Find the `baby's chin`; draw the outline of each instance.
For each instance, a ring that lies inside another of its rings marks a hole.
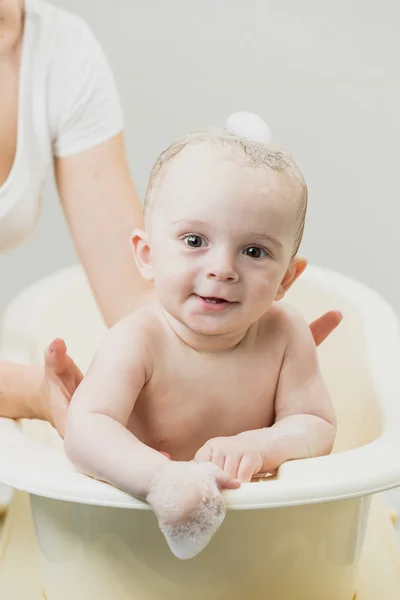
[[[185,324],[188,329],[193,333],[197,335],[208,336],[222,336],[227,335],[235,331],[234,329],[214,324],[200,323],[196,320],[194,323],[190,321]]]
[[[198,335],[211,336],[223,336],[239,334],[244,328],[242,323],[228,315],[188,315],[184,321],[184,325],[194,333]]]
[[[227,310],[219,311],[212,311],[208,313],[193,307],[192,300],[188,303],[184,302],[178,306],[164,306],[164,312],[173,328],[180,337],[184,337],[196,341],[201,341],[201,338],[207,339],[211,343],[219,338],[237,339],[243,337],[254,321],[250,318],[243,318],[241,306],[238,302],[236,306],[229,307]]]

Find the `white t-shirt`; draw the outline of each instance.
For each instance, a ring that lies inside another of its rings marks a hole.
[[[0,251],[6,251],[21,243],[32,231],[40,214],[41,193],[54,156],[63,157],[88,149],[111,138],[122,130],[123,124],[122,112],[116,86],[106,59],[98,43],[87,25],[80,17],[68,13],[41,0],[25,0],[26,15],[21,58],[19,97],[17,150],[14,163],[8,178],[0,188]]]

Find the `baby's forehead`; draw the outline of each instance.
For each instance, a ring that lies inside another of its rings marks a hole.
[[[308,196],[304,178],[292,158],[280,146],[239,138],[225,132],[198,131],[175,141],[159,156],[152,169],[147,189],[144,207],[145,226],[153,230],[153,225],[163,228],[169,223],[184,219],[196,219],[196,215],[200,216],[197,222],[230,223],[237,228],[241,218],[243,227],[248,227],[250,215],[253,223],[287,231],[296,228],[296,251],[302,236]]]
[[[279,222],[291,224],[297,222],[301,198],[302,188],[298,179],[290,175],[287,169],[274,169],[259,161],[250,160],[240,146],[235,148],[220,141],[196,141],[184,146],[165,162],[154,183],[147,206],[146,219],[148,225],[156,220],[159,226],[164,227],[179,220],[214,221],[222,222],[235,218],[235,224],[241,218],[245,227],[251,217],[252,222],[275,223]]]
[[[232,148],[224,146],[221,142],[212,142],[199,141],[187,145],[175,156],[166,163],[164,173],[164,180],[168,176],[175,175],[182,176],[183,173],[190,172],[192,177],[197,174],[203,177],[206,175],[213,176],[223,164],[227,165],[233,163],[233,153]]]
[[[299,188],[298,181],[294,182],[288,173],[275,171],[267,166],[253,163],[247,158],[242,150],[233,148],[220,142],[200,142],[187,145],[165,165],[165,169],[160,181],[159,190],[164,197],[170,194],[176,194],[177,190],[181,191],[186,188],[208,188],[212,185],[218,189],[235,186],[254,191],[267,196],[272,190],[286,194],[288,186]]]
[[[225,230],[229,223],[232,232],[239,234],[242,230],[259,231],[266,223],[271,230],[279,229],[295,221],[297,212],[293,210],[292,191],[281,183],[282,174],[273,172],[267,173],[237,164],[229,160],[207,161],[204,165],[190,160],[200,153],[188,153],[181,162],[176,161],[171,177],[166,176],[161,188],[153,210],[158,214],[157,220],[160,226],[167,226],[172,223],[195,224],[212,224],[214,228],[221,227]]]

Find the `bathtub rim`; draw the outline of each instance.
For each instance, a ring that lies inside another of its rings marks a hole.
[[[310,265],[302,277],[323,285],[326,291],[340,289],[342,295],[358,307],[364,323],[366,349],[370,364],[371,376],[378,397],[382,399],[380,406],[382,414],[382,435],[371,443],[351,450],[323,457],[289,462],[281,466],[277,480],[242,485],[241,489],[223,492],[229,509],[251,509],[301,505],[333,501],[381,492],[400,485],[400,409],[398,401],[400,397],[400,340],[398,319],[393,309],[375,292],[363,284],[334,271],[314,265]],[[64,501],[95,505],[136,509],[149,509],[147,504],[107,484],[96,481],[77,472],[60,450],[46,447],[26,437],[17,422],[0,418],[0,481],[14,488],[36,495]],[[55,273],[35,283],[21,292],[6,310],[3,322],[6,326],[3,339],[3,357],[7,358],[7,336],[10,340],[10,361],[30,362],[28,339],[34,340],[36,328],[40,322],[40,315],[46,315],[46,301],[59,286],[82,276],[82,269],[77,265]],[[21,309],[28,305],[38,318],[28,326],[21,318]],[[18,330],[22,338],[18,342]]]

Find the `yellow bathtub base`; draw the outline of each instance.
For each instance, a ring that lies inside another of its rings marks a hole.
[[[34,529],[30,511],[29,497],[27,493],[16,492],[0,532],[0,600],[44,600],[40,575],[40,565],[36,547]]]
[[[16,492],[7,516],[0,527],[0,599],[5,600],[43,600],[44,596],[39,571],[39,559],[37,554],[33,526],[30,514],[29,498],[26,493]],[[355,596],[357,600],[398,600],[400,596],[400,559],[391,516],[381,497],[375,496],[372,501],[366,538],[359,573],[358,584]],[[93,600],[89,598],[77,598],[74,600]]]
[[[372,501],[365,543],[360,566],[358,579],[357,600],[398,600],[400,596],[400,557],[391,514],[380,496],[375,496]]]

